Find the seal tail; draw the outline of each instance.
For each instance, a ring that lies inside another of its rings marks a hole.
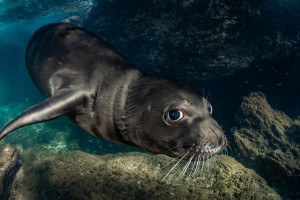
[[[40,103],[30,108],[13,120],[2,129],[0,133],[0,140],[8,134],[13,131],[17,129],[28,125],[42,122],[51,120],[57,118],[74,110],[80,105],[84,102],[85,96],[81,93],[72,91],[71,89],[66,91],[60,91],[51,97]]]

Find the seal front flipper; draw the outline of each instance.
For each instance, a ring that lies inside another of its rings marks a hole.
[[[63,90],[59,91],[51,97],[40,103],[30,108],[23,113],[8,124],[1,130],[0,135],[0,140],[4,137],[9,133],[19,128],[23,127],[27,125],[38,123],[51,120],[59,117],[63,115],[71,112],[77,109],[78,107],[86,102],[87,96],[82,92],[74,91],[69,89],[67,90]]]

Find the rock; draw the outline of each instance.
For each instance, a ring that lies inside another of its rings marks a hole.
[[[266,182],[252,170],[244,167],[232,158],[224,155],[214,157],[210,162],[210,168],[206,163],[203,173],[192,180],[182,180],[176,184],[172,185],[175,179],[179,174],[184,164],[177,168],[175,173],[162,182],[161,181],[168,171],[173,166],[163,167],[173,159],[162,155],[152,155],[139,153],[115,154],[100,156],[84,153],[79,151],[75,151],[63,156],[57,156],[33,162],[31,165],[24,166],[20,171],[18,176],[14,184],[19,186],[11,199],[98,199],[96,200],[124,199],[199,199],[282,199],[274,190],[267,186]]]
[[[244,165],[252,168],[266,179],[270,185],[276,187],[278,192],[279,192],[285,197],[300,198],[299,194],[300,176],[300,121],[291,119],[282,112],[272,109],[268,103],[265,96],[260,92],[252,93],[248,96],[244,98],[239,111],[236,116],[236,127],[232,129],[234,140],[239,151],[238,158]]]
[[[19,167],[18,163],[19,159],[19,152],[14,148],[10,145],[8,144],[6,145],[2,145],[0,149],[0,199],[7,199],[10,193],[10,188],[13,181],[15,175]]]
[[[237,37],[242,26],[252,15],[256,15],[255,11],[257,4],[253,2],[237,1],[236,6],[224,1],[213,2],[203,1],[177,1],[171,0],[159,1],[119,0],[98,0],[97,7],[93,8],[90,13],[83,26],[88,28],[114,46],[134,64],[145,72],[151,74],[164,74],[165,77],[180,79],[183,71],[188,74],[188,79],[209,79],[226,74],[232,74],[232,71],[237,71],[248,66],[253,59],[252,55],[249,56],[247,51],[241,51],[242,47],[233,47],[229,42]]]
[[[181,1],[168,0],[160,1],[118,0],[98,0],[97,5],[86,15],[81,24],[108,42],[129,59],[134,64],[150,75],[162,76],[180,80],[186,82],[198,83],[199,80],[206,80],[229,76],[246,69],[255,62],[260,60],[287,59],[300,60],[300,54],[299,42],[300,28],[298,21],[298,14],[299,2],[282,3],[267,0],[261,1],[228,0],[208,1],[195,1],[191,0]],[[186,75],[182,76],[183,71]]]

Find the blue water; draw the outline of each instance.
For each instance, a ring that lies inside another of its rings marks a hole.
[[[5,104],[14,101],[21,103],[25,101],[25,97],[30,101],[36,101],[41,100],[41,95],[34,89],[33,84],[28,75],[25,65],[25,52],[27,44],[30,38],[36,29],[43,25],[54,22],[59,22],[67,16],[66,14],[57,14],[55,15],[51,15],[43,16],[39,18],[28,20],[23,20],[15,22],[7,23],[8,24],[2,23],[0,27],[0,43],[1,47],[0,50],[1,68],[4,69],[1,74],[1,80],[5,80],[6,89],[10,91],[14,91],[13,95],[0,95],[5,97],[0,102]]]

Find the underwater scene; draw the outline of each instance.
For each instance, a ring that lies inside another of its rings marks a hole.
[[[202,199],[279,199],[296,200],[300,197],[300,0],[162,0],[68,0],[64,1],[10,0],[0,0],[0,195],[2,200],[77,199],[107,200]]]

